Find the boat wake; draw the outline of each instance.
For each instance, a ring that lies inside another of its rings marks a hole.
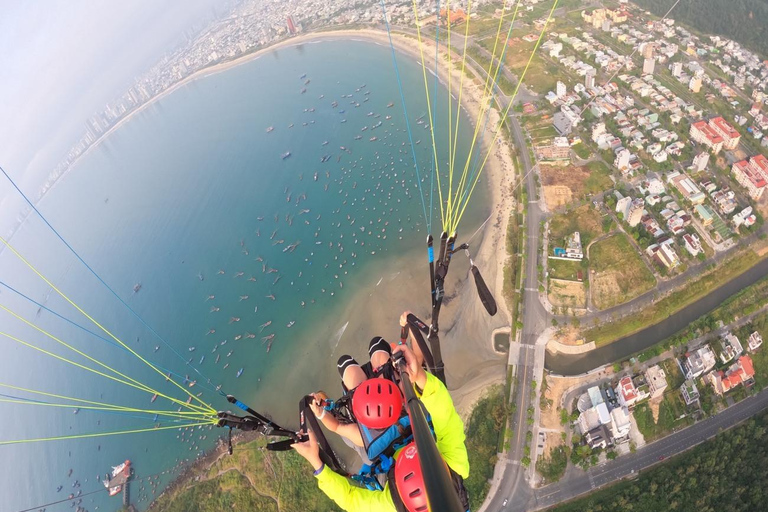
[[[334,353],[345,331],[349,324],[348,320],[334,335],[331,340],[332,350]]]

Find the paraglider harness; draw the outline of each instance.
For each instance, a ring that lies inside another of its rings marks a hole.
[[[392,426],[382,431],[372,431],[361,427],[361,432],[371,464],[366,465],[355,475],[349,474],[329,444],[309,405],[314,398],[307,394],[299,403],[300,427],[298,431],[283,428],[230,395],[226,396],[228,401],[246,412],[248,416],[240,417],[228,412],[218,412],[218,426],[229,428],[229,453],[232,454],[231,429],[257,431],[268,437],[284,437],[284,440],[268,443],[265,448],[272,451],[290,450],[292,444],[307,441],[309,436],[301,433],[311,429],[316,435],[322,460],[329,469],[359,482],[370,489],[382,490],[381,475],[386,475],[394,503],[399,511],[406,511],[394,486],[394,454],[401,447],[412,441],[416,443],[420,461],[424,470],[424,480],[431,511],[459,512],[468,510],[468,499],[461,477],[449,468],[448,472],[435,469],[446,465],[436,446],[434,429],[431,425],[428,412],[416,395],[406,371],[399,371],[405,398],[405,414]],[[445,384],[445,373],[440,349],[438,319],[445,292],[444,285],[452,255],[462,249],[467,254],[479,297],[486,311],[492,316],[497,312],[497,305],[472,259],[466,243],[454,249],[456,235],[449,236],[444,231],[440,238],[440,246],[437,261],[434,256],[433,239],[430,234],[427,239],[432,307],[432,323],[428,326],[412,314],[408,314],[406,326],[401,328],[400,338],[402,344],[411,333],[424,357],[424,363],[428,370]],[[351,393],[346,389],[346,394],[336,401],[327,401],[323,406],[341,421],[349,423],[356,422],[351,408]],[[405,361],[399,352],[381,369],[383,376],[397,382],[394,370],[403,368]],[[367,372],[376,373],[368,365]]]

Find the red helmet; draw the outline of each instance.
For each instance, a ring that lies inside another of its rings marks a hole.
[[[395,383],[387,379],[379,378],[372,378],[365,381],[356,388],[353,395],[352,404],[353,412],[358,422],[367,427],[377,429],[384,429],[394,424],[400,418],[403,405],[403,396]]]
[[[402,449],[396,461],[394,475],[398,493],[404,505],[409,512],[428,512],[428,503],[422,471],[415,442],[412,442]]]

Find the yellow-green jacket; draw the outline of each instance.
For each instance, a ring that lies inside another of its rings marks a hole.
[[[430,415],[435,434],[438,450],[449,467],[463,478],[467,478],[469,471],[469,465],[463,425],[445,385],[434,375],[427,373],[427,382],[420,398]],[[387,482],[383,491],[374,491],[353,485],[348,479],[329,469],[325,466],[317,477],[319,488],[341,508],[349,512],[394,512],[395,508]]]

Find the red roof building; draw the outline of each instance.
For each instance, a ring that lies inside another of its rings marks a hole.
[[[729,123],[723,117],[715,117],[709,121],[709,126],[723,138],[724,142],[723,147],[728,150],[732,150],[736,148],[740,140],[740,133]]]
[[[766,186],[766,182],[763,174],[755,169],[746,159],[733,164],[732,168],[732,172],[738,183],[747,189],[751,198],[756,201],[760,199]],[[765,164],[768,165],[768,160]],[[768,168],[765,169],[768,173]]]
[[[753,361],[749,355],[744,355],[725,372],[721,371],[713,372],[708,375],[710,381],[716,393],[721,395],[731,390],[740,385],[750,386],[754,383],[753,379],[755,374],[754,370]]]
[[[720,135],[703,120],[692,124],[689,133],[691,138],[697,142],[706,145],[716,153],[718,153],[723,147],[724,140],[722,136]]]

